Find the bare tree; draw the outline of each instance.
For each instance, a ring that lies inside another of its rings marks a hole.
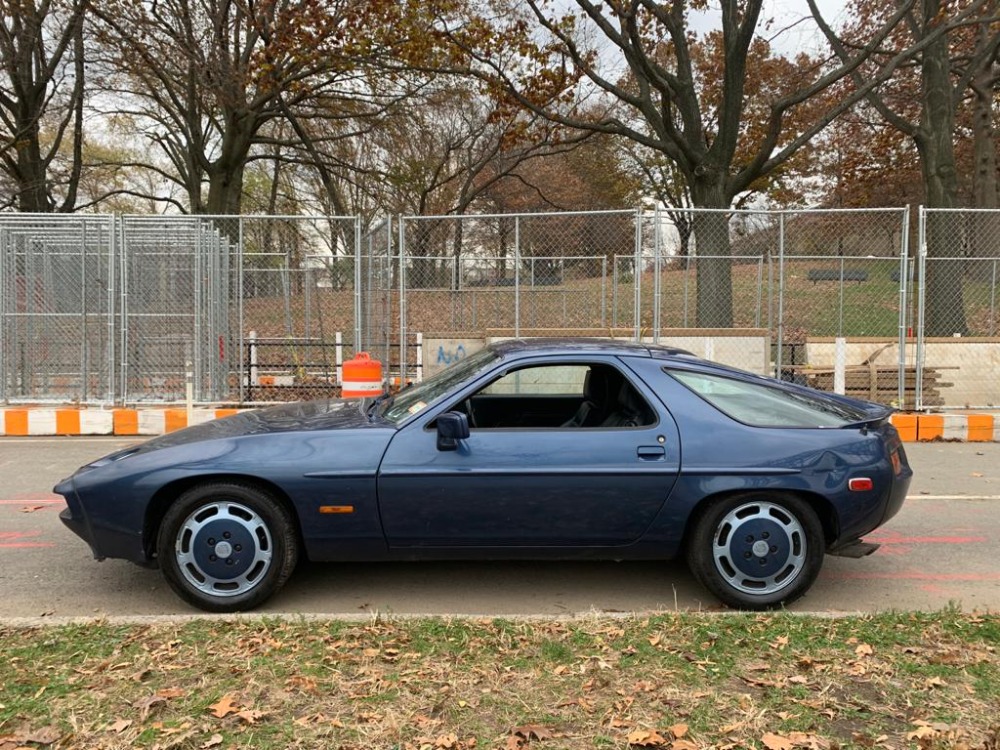
[[[915,113],[907,110],[912,101],[895,103],[882,91],[870,84],[870,72],[860,67],[851,72],[856,91],[864,91],[866,100],[890,125],[911,138],[918,152],[926,206],[935,209],[952,209],[958,207],[959,185],[955,154],[955,103],[981,70],[995,59],[1000,41],[1000,27],[988,30],[997,20],[993,0],[972,1],[956,10],[943,0],[920,0],[919,5],[900,4],[896,12],[903,10],[905,23],[879,53],[881,57],[892,56],[900,48],[913,50],[919,66],[918,107]],[[924,333],[933,336],[967,333],[963,296],[962,276],[946,264],[930,263],[925,281],[927,303]],[[823,20],[814,0],[808,0],[812,13],[841,60],[850,59],[853,49],[864,42],[870,20],[886,13],[886,6],[859,0],[854,9],[860,18],[840,36]],[[953,79],[951,36],[955,30],[970,25],[983,27],[975,51],[962,72]],[[953,214],[933,215],[929,224],[928,253],[947,256],[957,233]]]
[[[8,177],[11,193],[0,201],[25,212],[68,212],[74,210],[82,165],[84,86],[84,40],[83,15],[89,0],[0,0],[0,169]]]
[[[500,14],[481,22],[453,23],[444,34],[465,54],[464,71],[502,87],[520,105],[566,126],[623,136],[663,154],[677,165],[689,187],[695,208],[728,209],[736,196],[785,163],[842,113],[892,76],[896,68],[944,34],[941,28],[881,63],[865,85],[813,112],[797,128],[786,127],[795,109],[812,106],[819,96],[860,67],[905,17],[913,0],[897,8],[871,35],[867,43],[852,49],[842,61],[821,66],[790,60],[783,84],[771,94],[762,124],[750,142],[740,143],[741,125],[747,116],[748,55],[758,30],[763,0],[722,0],[717,44],[718,88],[711,92],[701,89],[694,67],[695,47],[704,40],[691,29],[690,14],[697,4],[683,0],[668,4],[650,0],[576,0],[577,14],[555,13],[545,0],[523,0],[524,14]],[[732,323],[732,293],[728,230],[725,212],[697,213],[694,224],[699,256],[697,319],[701,326],[728,326]],[[592,103],[585,109],[578,106],[578,91],[587,89],[607,103],[597,117]],[[625,67],[634,85],[625,85],[626,77],[608,72]],[[484,41],[483,25],[495,30]]]
[[[382,24],[393,22],[375,7],[349,0],[277,0],[267,3],[250,0],[113,0],[101,4],[98,13],[104,33],[103,40],[111,51],[114,74],[107,82],[110,93],[128,103],[121,109],[143,126],[142,136],[169,162],[167,169],[148,164],[184,187],[192,213],[229,214],[239,212],[245,165],[253,158],[270,158],[274,153],[257,153],[255,147],[271,142],[265,126],[318,99],[351,101],[363,97],[363,68],[388,45]]]

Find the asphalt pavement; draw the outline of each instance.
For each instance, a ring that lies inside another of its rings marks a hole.
[[[834,613],[897,610],[933,610],[952,605],[968,610],[1000,612],[1000,567],[997,563],[1000,515],[1000,443],[908,443],[906,449],[916,473],[908,501],[898,516],[867,539],[883,544],[876,554],[859,560],[827,557],[821,575],[807,596],[790,606],[793,611]],[[283,591],[259,611],[266,613],[313,614],[336,617],[371,617],[375,613],[391,615],[561,616],[592,612],[641,612],[671,610],[719,611],[721,606],[697,586],[681,563],[546,562],[471,563],[303,564]],[[197,614],[170,591],[158,572],[115,560],[95,562],[85,544],[58,522],[62,501],[50,488],[79,465],[136,441],[130,438],[77,438],[0,438],[0,619],[55,621],[84,618],[140,618]]]

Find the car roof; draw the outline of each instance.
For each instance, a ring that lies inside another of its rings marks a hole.
[[[558,354],[562,353],[583,354],[599,354],[661,358],[683,357],[687,359],[697,359],[695,355],[686,350],[674,347],[608,338],[594,337],[547,337],[541,338],[495,340],[488,347],[500,356],[530,353],[537,354]]]

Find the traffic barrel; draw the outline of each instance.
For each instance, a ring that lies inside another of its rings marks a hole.
[[[342,368],[342,398],[365,398],[379,395],[383,390],[382,364],[377,360],[372,359],[368,352],[360,352],[352,359],[344,362]]]

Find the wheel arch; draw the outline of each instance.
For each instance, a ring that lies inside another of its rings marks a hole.
[[[739,495],[780,496],[794,496],[806,502],[815,511],[823,530],[825,543],[828,547],[839,537],[839,521],[835,508],[827,498],[817,493],[799,489],[772,488],[750,489],[742,488],[722,491],[702,498],[692,509],[684,533],[681,549],[686,551],[691,536],[701,517],[717,502]]]
[[[150,561],[156,558],[156,543],[160,526],[171,503],[188,490],[199,485],[229,482],[253,486],[266,492],[275,498],[285,509],[293,520],[300,550],[305,550],[300,519],[291,499],[281,487],[272,482],[257,476],[228,473],[220,473],[181,478],[164,485],[155,492],[147,506],[143,526],[143,542],[145,553]]]

